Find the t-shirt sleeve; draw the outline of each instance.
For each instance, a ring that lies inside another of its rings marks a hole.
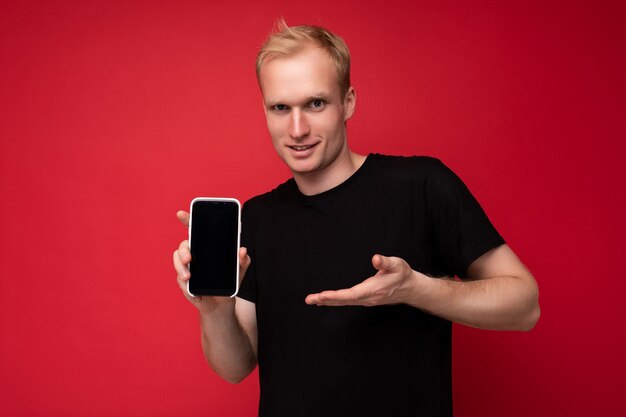
[[[254,260],[254,241],[253,222],[249,203],[244,203],[242,211],[242,225],[241,246],[247,248],[249,256],[251,257],[252,261],[241,283],[237,296],[252,302],[256,303],[256,293],[257,293],[255,265]]]
[[[435,165],[426,178],[424,194],[429,225],[439,252],[446,264],[451,265],[455,274],[462,278],[467,276],[467,269],[472,262],[488,251],[505,243],[504,239],[500,236],[477,201],[459,177],[441,162],[437,160]]]

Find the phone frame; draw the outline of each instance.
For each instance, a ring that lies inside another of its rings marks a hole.
[[[191,253],[192,242],[192,238],[191,234],[193,218],[193,207],[194,203],[202,201],[215,202],[222,202],[235,203],[237,206],[237,254],[236,258],[237,262],[235,277],[235,292],[231,295],[213,295],[193,294],[190,290],[190,280],[187,281],[187,292],[191,297],[204,296],[213,296],[217,297],[224,296],[232,298],[237,295],[239,288],[239,274],[240,266],[239,255],[241,232],[241,203],[236,198],[222,197],[195,197],[190,204],[190,213],[188,229],[189,248]]]

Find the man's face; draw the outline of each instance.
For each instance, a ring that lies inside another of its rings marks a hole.
[[[325,169],[348,155],[346,138],[345,121],[351,117],[354,111],[355,95],[351,88],[345,96],[341,94],[336,69],[329,57],[321,49],[312,46],[291,56],[274,58],[263,64],[260,75],[260,83],[263,96],[268,128],[274,146],[279,156],[288,166],[295,175],[318,174],[323,173]]]

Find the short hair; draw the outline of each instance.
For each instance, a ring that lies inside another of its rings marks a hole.
[[[349,49],[343,39],[324,28],[317,26],[304,25],[289,27],[283,18],[276,21],[273,31],[265,41],[256,58],[256,71],[257,79],[260,85],[260,74],[263,63],[278,56],[290,56],[302,50],[311,45],[321,48],[331,59],[336,68],[339,86],[343,96],[350,87],[350,54]]]

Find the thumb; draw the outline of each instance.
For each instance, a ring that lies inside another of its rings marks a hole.
[[[401,259],[396,257],[389,257],[377,254],[372,257],[372,266],[379,271],[387,271],[392,272],[397,270],[401,265]]]
[[[243,279],[248,268],[251,263],[251,259],[249,255],[247,253],[247,248],[243,247],[240,247],[239,252],[240,274],[240,279]]]

